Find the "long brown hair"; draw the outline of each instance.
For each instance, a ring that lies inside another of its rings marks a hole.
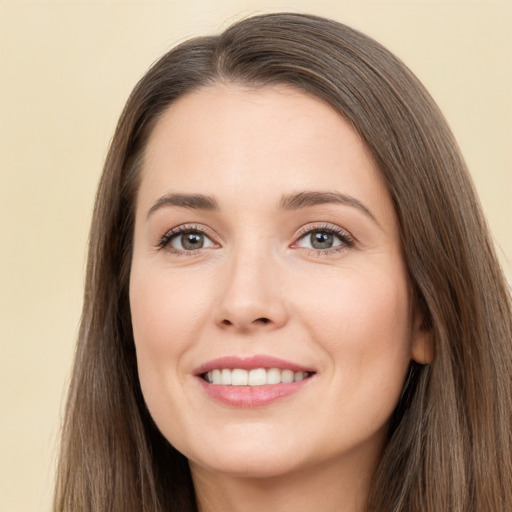
[[[435,361],[426,367],[412,363],[404,391],[391,422],[389,437],[374,479],[368,510],[384,512],[501,512],[512,509],[512,321],[510,296],[470,179],[457,145],[435,103],[411,72],[387,50],[367,36],[334,21],[300,14],[271,14],[242,20],[217,37],[196,38],[180,45],[161,58],[139,82],[130,97],[115,132],[98,191],[91,230],[83,314],[64,424],[54,508],[55,512],[195,511],[194,493],[186,459],[163,438],[149,416],[139,387],[128,300],[128,291],[136,191],[146,143],[162,112],[176,99],[193,90],[222,81],[261,86],[276,83],[289,84],[325,100],[351,122],[373,154],[392,197],[401,230],[403,249],[413,295],[423,312],[425,329],[429,329],[435,346]]]

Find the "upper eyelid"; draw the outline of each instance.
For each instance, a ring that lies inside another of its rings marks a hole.
[[[357,239],[352,235],[350,231],[335,224],[327,223],[309,223],[303,226],[296,232],[294,236],[296,240],[313,231],[319,231],[323,230],[328,231],[334,234],[340,235],[344,235],[354,241]]]
[[[163,236],[172,236],[180,234],[185,232],[192,231],[197,231],[207,235],[212,238],[220,238],[215,235],[211,229],[207,227],[200,224],[181,224],[166,231]]]
[[[158,237],[155,246],[162,248],[168,244],[172,238],[173,238],[189,231],[196,231],[201,233],[207,236],[214,243],[218,245],[221,244],[219,236],[215,235],[213,231],[205,226],[198,224],[182,224],[169,229],[162,235]]]

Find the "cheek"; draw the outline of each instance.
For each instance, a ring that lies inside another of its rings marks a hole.
[[[410,332],[410,322],[408,288],[405,276],[401,273],[372,272],[366,268],[364,272],[350,267],[334,277],[316,281],[317,291],[311,286],[297,290],[296,295],[300,294],[300,302],[306,305],[304,316],[320,329],[336,332],[335,339],[350,340],[355,336],[362,336],[362,340],[377,345],[384,343],[391,337],[400,339]]]
[[[157,273],[148,272],[133,265],[130,283],[130,306],[139,377],[144,397],[152,415],[158,416],[162,408],[169,409],[173,403],[173,396],[167,396],[166,390],[176,389],[181,374],[180,365],[184,360],[183,356],[191,346],[202,323],[204,307],[194,292],[195,283],[181,282],[179,278],[170,279],[161,270]]]
[[[351,401],[357,397],[366,396],[386,401],[386,407],[391,407],[400,394],[404,378],[410,361],[411,347],[411,327],[407,281],[403,273],[359,272],[355,269],[351,270],[324,288],[322,292],[315,294],[314,300],[310,300],[302,316],[318,342],[330,356],[333,370],[333,378],[341,389],[338,400]]]
[[[197,295],[198,283],[194,282],[193,272],[186,276],[170,275],[161,270],[157,272],[146,271],[134,268],[131,275],[130,284],[130,306],[136,347],[164,355],[179,352],[191,333],[197,330],[203,318],[205,294]]]

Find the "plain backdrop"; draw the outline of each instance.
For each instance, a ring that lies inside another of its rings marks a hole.
[[[96,185],[115,124],[129,92],[148,66],[171,46],[191,36],[218,32],[235,20],[256,13],[283,10],[315,13],[342,21],[374,37],[401,57],[425,84],[446,115],[467,160],[489,220],[507,276],[511,282],[512,238],[512,1],[399,0],[391,1],[296,0],[292,1],[239,0],[121,1],[48,1],[0,0],[0,459],[0,512],[34,512],[50,510],[59,427],[80,314],[87,236]]]

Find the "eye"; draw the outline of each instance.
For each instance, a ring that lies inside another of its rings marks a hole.
[[[213,243],[204,233],[195,231],[189,231],[173,236],[169,242],[169,245],[174,248],[180,250],[188,250],[186,251],[201,249],[207,247],[212,247]]]
[[[317,231],[315,230],[307,235],[301,239],[303,247],[310,247],[316,249],[328,249],[334,246],[339,245],[339,239],[331,233],[324,231]]]
[[[303,232],[293,246],[312,250],[323,254],[324,253],[334,252],[352,247],[354,245],[354,241],[351,235],[341,228],[333,226],[325,226],[311,229],[310,228]]]
[[[181,253],[190,252],[202,249],[212,248],[217,246],[207,234],[199,228],[193,227],[186,227],[184,226],[173,229],[164,235],[158,244],[161,249],[166,248],[172,252]]]

